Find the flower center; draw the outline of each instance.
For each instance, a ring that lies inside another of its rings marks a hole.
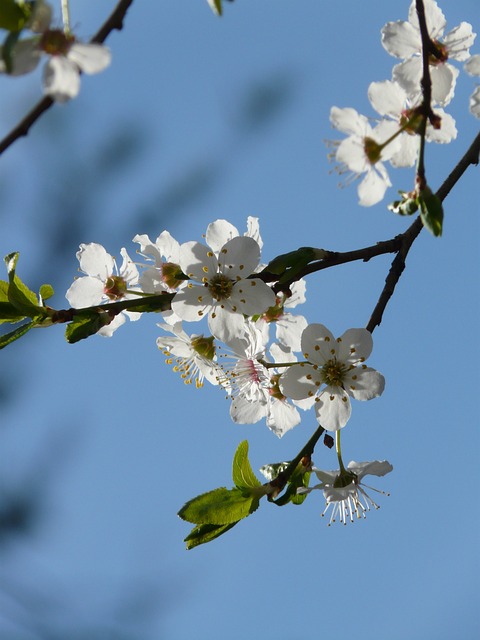
[[[276,305],[271,307],[264,313],[263,318],[267,323],[274,322],[278,321],[284,314],[284,309],[283,304],[281,298],[277,296],[276,299]]]
[[[323,382],[327,385],[342,387],[344,378],[347,368],[343,363],[339,362],[335,359],[331,359],[324,364],[321,371],[321,377]]]
[[[74,36],[70,35],[66,35],[63,31],[59,29],[47,30],[43,35],[41,41],[41,47],[46,54],[53,55],[66,55],[75,40]]]
[[[127,284],[125,279],[120,276],[116,276],[112,275],[105,281],[104,288],[104,293],[112,300],[118,300],[124,297],[127,290]]]
[[[234,282],[226,276],[222,274],[217,274],[209,281],[207,285],[210,292],[214,299],[218,301],[229,298],[233,287]]]
[[[435,54],[431,53],[429,56],[429,65],[436,66],[445,62],[448,60],[448,50],[446,46],[438,41],[434,39],[433,44],[435,48]]]
[[[371,164],[374,164],[380,160],[381,156],[382,147],[375,141],[372,138],[366,137],[364,139],[364,151],[366,156]]]

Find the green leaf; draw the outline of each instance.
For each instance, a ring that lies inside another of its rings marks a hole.
[[[211,541],[217,538],[235,526],[239,522],[235,522],[225,525],[203,524],[194,528],[184,540],[187,544],[186,546],[188,550]]]
[[[252,489],[261,486],[260,482],[256,477],[251,467],[248,457],[248,441],[245,440],[240,443],[236,451],[233,461],[232,471],[233,481],[237,488],[242,489]]]
[[[435,194],[427,187],[427,188],[423,190],[417,199],[420,207],[420,216],[423,224],[436,238],[442,235],[443,218],[444,216],[442,202],[439,197]]]
[[[235,523],[251,514],[258,508],[259,502],[259,497],[252,495],[244,495],[240,489],[236,488],[229,490],[224,487],[221,487],[196,497],[186,503],[178,513],[179,517],[194,524],[207,524],[222,525]]]
[[[52,286],[48,284],[44,284],[40,286],[39,294],[43,302],[51,298],[54,294],[54,290]]]
[[[0,302],[0,324],[5,322],[14,323],[18,322],[24,319],[26,315],[20,315],[17,309],[11,303],[7,302]]]
[[[97,312],[93,312],[94,315],[79,315],[71,322],[66,326],[65,334],[67,341],[72,344],[95,334],[103,327],[109,324],[113,318],[107,313],[103,311],[99,311]]]
[[[296,275],[300,273],[303,268],[310,262],[324,259],[328,256],[329,252],[323,249],[316,249],[312,247],[302,247],[297,250],[278,256],[268,263],[263,271],[279,276],[279,283],[289,280],[293,280]]]
[[[9,277],[8,300],[19,312],[25,316],[34,317],[42,314],[42,308],[39,306],[36,294],[25,285],[16,274],[15,270],[19,255],[18,252],[9,254],[5,257],[5,261]]]
[[[19,327],[11,332],[0,337],[0,349],[2,349],[13,342],[20,338],[24,335],[34,326],[35,322],[30,322]]]
[[[0,28],[12,32],[20,31],[24,26],[30,15],[28,4],[21,6],[13,0],[0,0]]]

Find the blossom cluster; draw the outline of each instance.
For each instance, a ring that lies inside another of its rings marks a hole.
[[[120,268],[104,247],[96,243],[82,244],[77,255],[83,275],[75,279],[65,295],[73,308],[96,307],[104,303],[142,298],[148,303],[148,296],[171,295],[170,309],[162,312],[161,334],[156,344],[166,357],[166,362],[186,383],[201,388],[207,382],[220,388],[230,399],[230,418],[237,424],[254,424],[264,419],[270,430],[280,437],[301,422],[301,412],[313,409],[319,425],[330,432],[337,432],[347,424],[351,414],[351,399],[369,400],[382,395],[385,383],[383,375],[365,364],[373,348],[372,335],[364,328],[349,329],[337,338],[323,324],[309,324],[305,317],[296,313],[296,308],[306,300],[306,283],[302,278],[293,283],[287,291],[276,291],[262,280],[261,240],[258,219],[249,216],[244,236],[227,220],[217,220],[208,226],[203,242],[189,241],[181,244],[164,230],[154,242],[146,235],[137,235],[132,239],[138,246],[135,262],[123,247],[120,253],[122,260]],[[137,320],[142,314],[125,309],[97,332],[110,337],[127,319]],[[193,333],[186,329],[187,322],[202,327]]]
[[[76,97],[80,89],[80,73],[95,74],[100,72],[110,65],[111,57],[109,49],[101,44],[93,43],[79,43],[67,24],[62,28],[52,27],[52,17],[53,11],[51,5],[44,0],[36,0],[31,6],[31,12],[23,28],[32,33],[31,37],[19,38],[17,33],[12,41],[0,48],[0,72],[15,76],[27,74],[35,70],[44,55],[48,58],[43,70],[42,84],[44,94],[61,103]]]
[[[459,70],[450,61],[465,62],[465,70],[472,75],[480,75],[480,56],[470,56],[469,51],[476,37],[469,23],[463,22],[445,34],[447,20],[435,0],[424,0],[426,24],[433,47],[428,59],[432,88],[431,105],[425,105],[421,82],[422,78],[422,37],[416,9],[416,1],[412,0],[407,21],[388,22],[382,29],[382,43],[387,53],[403,61],[393,66],[392,79],[371,83],[368,89],[368,97],[371,105],[378,115],[373,122],[352,108],[332,107],[330,117],[332,126],[348,136],[343,141],[334,143],[335,151],[332,155],[337,162],[336,171],[341,174],[349,174],[347,181],[361,179],[358,186],[359,203],[364,206],[371,206],[382,200],[388,187],[392,186],[385,164],[387,161],[393,168],[413,166],[417,160],[420,137],[424,133],[426,141],[444,144],[456,139],[457,133],[455,119],[443,109],[452,101]],[[480,90],[478,86],[470,100],[470,112],[480,118]]]

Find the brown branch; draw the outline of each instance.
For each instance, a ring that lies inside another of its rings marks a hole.
[[[405,268],[406,257],[413,243],[423,229],[423,225],[419,216],[410,226],[403,235],[396,237],[401,239],[401,247],[393,261],[389,272],[385,281],[385,285],[376,304],[369,321],[366,326],[367,330],[372,333],[376,327],[380,325],[386,307]],[[479,161],[480,147],[480,132],[473,141],[469,148],[437,191],[436,193],[439,198],[443,202],[452,189],[470,165],[478,165]]]
[[[46,96],[37,103],[34,107],[10,132],[4,139],[0,141],[0,155],[15,142],[19,138],[27,135],[31,127],[40,117],[45,112],[54,104],[54,100],[50,97]],[[123,27],[123,20],[133,0],[120,0],[111,14],[95,35],[90,40],[91,43],[103,43],[113,30],[121,30]]]

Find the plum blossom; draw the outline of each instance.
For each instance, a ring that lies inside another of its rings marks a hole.
[[[475,55],[471,56],[464,66],[466,72],[474,76],[480,76],[480,53]],[[475,117],[480,118],[480,85],[476,87],[470,99],[469,104],[469,110]]]
[[[260,261],[260,249],[258,243],[252,238],[244,236],[232,238],[221,247],[218,259],[212,249],[195,241],[184,243],[180,248],[179,258],[181,270],[194,282],[188,282],[187,286],[176,293],[172,301],[172,309],[182,320],[197,321],[208,315],[208,322],[211,333],[216,337],[226,342],[242,334],[244,329],[244,315],[249,316],[262,313],[275,304],[275,294],[265,283],[256,278],[247,278],[254,273]]]
[[[228,391],[232,399],[230,414],[233,421],[240,424],[253,424],[265,417],[267,426],[280,438],[301,421],[297,408],[281,393],[278,382],[280,377],[279,369],[272,366],[266,367],[266,341],[263,334],[254,323],[246,320],[244,336],[236,338],[227,343],[228,351],[224,356],[225,361],[221,363],[223,374],[220,382]],[[270,353],[276,363],[296,362],[295,356],[285,348],[275,344],[270,347]],[[312,403],[308,400],[296,403],[303,409],[307,409]]]
[[[158,326],[172,333],[174,336],[162,336],[157,339],[157,345],[167,357],[166,363],[173,366],[173,371],[179,372],[186,385],[194,383],[197,389],[203,387],[205,379],[213,385],[218,385],[220,370],[216,362],[215,348],[213,336],[208,337],[193,334],[189,336],[183,329],[181,323],[177,323],[172,326],[165,324],[159,324]]]
[[[95,74],[102,71],[109,66],[111,59],[111,54],[108,48],[100,44],[94,43],[81,43],[76,40],[75,36],[60,29],[51,29],[50,25],[52,12],[50,6],[43,2],[37,3],[30,19],[29,29],[39,34],[31,38],[20,40],[13,45],[11,52],[11,68],[7,68],[5,61],[0,55],[0,72],[7,73],[16,76],[31,72],[36,68],[43,54],[49,55],[49,59],[43,70],[43,92],[59,103],[63,103],[78,95],[80,88],[80,73]]]
[[[376,510],[380,508],[368,494],[363,487],[386,495],[390,495],[361,483],[365,475],[383,476],[392,471],[394,467],[387,461],[355,462],[351,460],[346,469],[331,471],[323,471],[316,468],[312,468],[321,483],[309,488],[299,489],[299,493],[308,493],[318,489],[323,491],[326,502],[326,506],[321,515],[325,516],[329,509],[332,508],[329,522],[329,526],[336,521],[337,517],[342,524],[346,525],[348,521],[354,522],[354,518],[366,518],[366,514],[372,507]]]
[[[379,202],[384,196],[386,190],[391,184],[388,174],[382,161],[388,160],[395,154],[399,147],[399,141],[393,137],[399,128],[391,121],[382,121],[373,129],[367,118],[351,108],[344,108],[332,107],[330,114],[330,121],[334,127],[349,136],[338,144],[334,157],[339,164],[337,171],[341,174],[347,171],[352,172],[349,180],[356,179],[365,174],[358,187],[359,203],[364,206],[371,206]]]
[[[387,80],[382,82],[371,82],[368,91],[368,97],[373,107],[380,115],[390,118],[401,127],[405,127],[404,131],[398,135],[399,147],[389,160],[393,167],[414,166],[418,153],[419,139],[416,134],[423,117],[416,109],[416,103],[409,100],[407,93],[397,82]],[[439,127],[435,128],[427,121],[426,140],[441,143],[448,143],[457,137],[457,131],[453,117],[440,108],[435,108],[435,114],[438,118]]]
[[[80,249],[76,255],[80,265],[80,269],[85,275],[76,279],[65,294],[70,305],[74,308],[80,308],[98,305],[106,301],[110,302],[138,297],[133,291],[141,291],[138,287],[139,273],[124,247],[120,251],[123,261],[119,270],[115,260],[102,245],[96,243],[80,244]],[[100,335],[111,337],[114,331],[125,322],[126,317],[133,321],[138,320],[142,313],[122,311],[109,324],[98,331]]]
[[[301,341],[302,351],[306,361],[291,366],[282,376],[279,387],[284,395],[295,400],[307,398],[315,398],[315,409],[318,423],[329,431],[336,431],[346,425],[351,414],[350,397],[360,400],[369,400],[381,395],[384,389],[385,380],[382,374],[364,364],[373,349],[372,335],[365,329],[349,329],[338,339],[322,324],[311,324],[304,330]]]
[[[142,290],[149,293],[173,292],[187,284],[179,264],[180,244],[173,238],[169,232],[165,230],[157,238],[155,242],[151,241],[148,235],[136,235],[132,240],[140,245],[139,253],[146,259],[150,266],[141,273],[140,280]]]
[[[432,85],[432,100],[443,107],[450,102],[454,94],[456,79],[459,73],[458,69],[451,65],[448,60],[466,61],[469,56],[469,49],[472,45],[476,36],[469,23],[463,22],[445,35],[446,19],[435,0],[424,0],[426,21],[430,37],[436,48],[436,53],[429,56]],[[387,23],[382,30],[382,43],[387,52],[394,57],[403,58],[405,61],[395,66],[393,70],[393,77],[406,91],[410,99],[415,100],[421,96],[422,60],[422,41],[415,0],[410,5],[408,20]]]

